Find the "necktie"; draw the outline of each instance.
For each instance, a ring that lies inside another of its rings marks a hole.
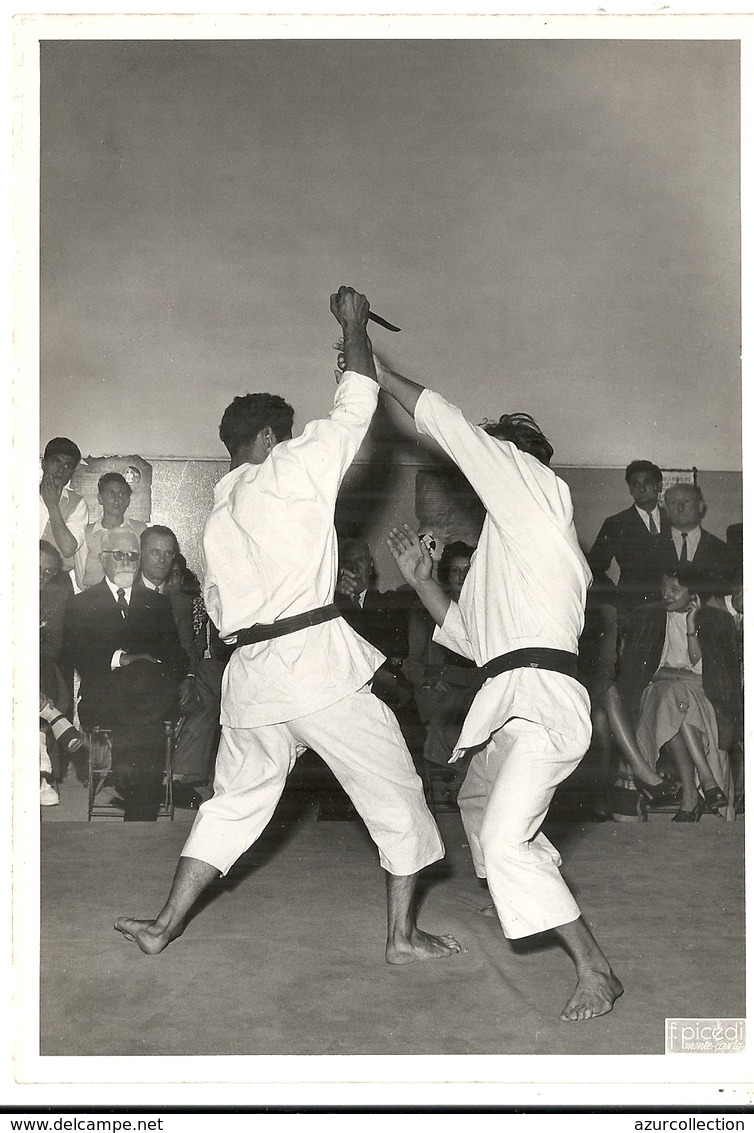
[[[679,563],[684,565],[688,563],[688,555],[687,540],[688,536],[686,532],[682,532],[682,548],[679,560]]]
[[[654,535],[658,534],[658,528],[654,518],[650,512],[649,517],[649,532]]]
[[[125,599],[125,590],[122,588],[118,588],[117,593],[117,604],[123,619],[127,619],[129,611],[128,604]]]

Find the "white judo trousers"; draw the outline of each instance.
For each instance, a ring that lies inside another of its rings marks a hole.
[[[528,720],[515,717],[494,733],[485,748],[474,755],[457,798],[477,877],[485,878],[506,938],[516,939],[567,924],[579,918],[582,913],[559,872],[561,856],[540,830],[558,784],[569,776],[582,759],[589,736],[580,742]]]
[[[411,875],[444,856],[444,847],[424,796],[423,788],[392,712],[365,686],[330,706],[295,720],[253,728],[223,727],[217,759],[213,798],[202,804],[181,855],[207,862],[225,875],[237,858],[256,841],[270,820],[298,756],[308,748],[315,750],[330,768],[352,800],[378,848],[380,863],[387,872],[400,876]]]
[[[433,639],[481,665],[519,649],[542,648],[577,654],[590,572],[576,536],[569,487],[535,457],[469,423],[458,408],[426,389],[417,402],[415,417],[419,432],[431,436],[464,472],[488,512],[458,603],[451,603],[441,627],[435,630]],[[559,872],[560,856],[540,830],[556,788],[577,766],[590,745],[589,695],[575,679],[543,668],[523,668],[505,672],[485,683],[469,709],[453,758],[472,750],[474,754],[458,800],[478,876],[485,876],[506,937],[518,938],[570,923],[581,913]]]

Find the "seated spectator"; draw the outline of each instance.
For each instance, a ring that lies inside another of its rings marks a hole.
[[[78,712],[82,726],[88,730],[98,726],[112,731],[112,779],[124,802],[125,820],[154,820],[158,813],[165,760],[164,720],[177,715],[179,687],[187,672],[188,660],[181,647],[168,598],[134,584],[140,563],[140,542],[135,533],[124,527],[117,527],[103,533],[101,557],[105,575],[103,581],[75,596],[67,611],[64,633],[64,652],[80,675]]]
[[[467,770],[468,758],[448,764],[468,710],[481,684],[480,672],[474,662],[435,642],[433,638],[435,623],[423,606],[416,605],[412,610],[409,621],[409,651],[403,668],[413,687],[418,714],[426,729],[423,754],[429,764],[445,768],[443,798],[436,801],[453,806]],[[444,546],[437,568],[437,579],[454,601],[458,601],[475,549],[461,541],[455,541]]]
[[[220,737],[220,712],[223,674],[234,649],[221,640],[214,624],[207,618],[205,626],[205,646],[202,657],[196,666],[194,683],[195,701],[180,725],[173,760],[173,794],[175,805],[196,810],[203,800],[197,789],[211,783]]]
[[[602,818],[637,818],[639,814],[639,794],[646,801],[656,805],[676,797],[677,784],[664,778],[642,755],[621,695],[616,685],[616,655],[618,628],[616,588],[608,578],[596,582],[588,589],[584,627],[579,642],[579,675],[590,695],[593,732],[590,754],[597,764],[598,782],[604,786],[605,798],[599,792],[594,805],[595,816]],[[612,762],[615,742],[625,764],[617,779]]]
[[[205,647],[208,617],[201,593],[201,585],[199,579],[189,567],[183,553],[177,552],[167,582],[168,587],[189,596],[192,601],[192,614],[194,643],[203,651]]]
[[[414,591],[404,588],[380,593],[376,586],[376,575],[373,558],[368,544],[361,540],[350,538],[341,541],[339,548],[339,572],[334,599],[345,620],[367,641],[386,655],[386,661],[375,674],[372,684],[372,691],[395,712],[402,727],[410,727],[414,701],[411,688],[402,671],[402,663],[408,651],[408,623],[409,613],[414,604]]]
[[[40,609],[40,680],[43,696],[62,713],[71,712],[73,696],[73,674],[71,668],[64,668],[62,659],[64,622],[67,607],[73,596],[73,588],[69,577],[62,569],[62,560],[57,548],[45,540],[40,540],[40,587],[39,591]],[[51,728],[45,727],[43,731],[45,739],[45,753],[51,762],[50,779],[51,784],[65,778],[72,752],[56,744]],[[86,783],[86,764],[82,757],[75,760],[77,779]],[[47,805],[54,805],[48,790]]]
[[[189,657],[190,667],[189,676],[193,676],[201,654],[202,646],[195,640],[192,599],[180,589],[169,585],[168,580],[179,551],[178,540],[171,528],[161,525],[153,525],[141,532],[141,564],[135,586],[146,588],[165,595],[169,599],[182,647]],[[187,687],[187,694],[191,692]]]
[[[667,513],[657,504],[662,487],[662,472],[658,466],[646,460],[634,460],[626,467],[625,478],[633,502],[633,506],[606,518],[588,555],[588,560],[597,586],[609,582],[606,573],[614,560],[621,571],[614,598],[614,604],[618,611],[622,626],[627,625],[631,609],[659,599],[658,579],[662,568],[660,536],[668,534],[670,523]]]
[[[730,768],[727,751],[732,742],[738,709],[735,626],[730,614],[701,603],[699,582],[691,567],[668,570],[662,580],[662,603],[634,611],[622,656],[619,684],[644,759],[655,768],[662,753],[670,758],[681,786],[680,808],[672,821],[697,822],[706,806],[732,819]]]
[[[736,634],[739,686],[738,711],[732,744],[730,750],[731,767],[734,786],[734,802],[737,815],[744,812],[744,763],[743,754],[744,678],[744,617],[743,580],[740,574],[734,580],[731,592],[722,596],[714,595],[708,604],[726,610],[733,618]]]
[[[83,545],[85,529],[89,521],[87,504],[80,495],[68,487],[70,481],[81,459],[80,451],[75,443],[65,437],[56,437],[49,441],[45,449],[42,461],[42,477],[40,483],[40,536],[55,547],[61,556],[63,570],[68,573],[73,569],[75,555]]]
[[[79,589],[85,589],[101,581],[104,577],[100,554],[103,534],[107,530],[123,527],[132,531],[139,537],[144,530],[147,524],[126,517],[126,512],[130,504],[132,491],[124,476],[117,472],[109,472],[101,475],[97,485],[98,492],[97,499],[102,508],[102,515],[86,527],[84,542],[76,555],[75,566],[76,581]]]
[[[45,676],[43,668],[40,697],[40,806],[58,805],[60,800],[58,791],[54,783],[54,774],[48,745],[52,742],[60,750],[70,754],[74,753],[83,747],[85,739],[47,695],[45,691]]]
[[[40,593],[40,657],[49,661],[47,668],[48,678],[53,687],[47,687],[47,695],[64,710],[70,709],[70,694],[59,668],[63,647],[63,632],[66,609],[74,594],[68,576],[62,572],[62,560],[57,548],[45,540],[40,540],[40,565],[39,569]]]
[[[188,568],[184,556],[180,553],[177,538],[171,528],[155,524],[142,533],[141,544],[142,556],[140,573],[137,583],[166,595],[170,600],[181,644],[189,658],[190,670],[182,686],[180,701],[183,718],[179,726],[173,760],[173,799],[176,806],[188,809],[198,809],[204,799],[194,788],[206,784],[211,776],[219,740],[219,717],[222,675],[230,652],[218,638],[210,649],[206,631],[207,620],[198,580]]]
[[[671,525],[669,532],[663,536],[663,567],[671,570],[693,563],[696,580],[710,593],[724,593],[729,590],[734,568],[728,548],[724,542],[701,527],[701,522],[708,511],[699,485],[679,482],[670,486],[665,492],[664,503],[670,517]]]

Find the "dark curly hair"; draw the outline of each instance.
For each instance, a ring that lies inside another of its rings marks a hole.
[[[631,478],[636,474],[645,473],[650,473],[655,483],[661,487],[663,483],[663,475],[661,469],[655,463],[645,460],[634,460],[626,467],[625,474],[625,479],[626,483],[630,483]]]
[[[454,558],[461,557],[467,557],[470,559],[474,553],[474,548],[462,541],[455,541],[445,545],[439,562],[437,568],[437,577],[439,582],[444,585],[448,585],[450,567]]]
[[[279,441],[291,437],[294,411],[280,396],[267,393],[255,393],[236,397],[224,412],[219,429],[220,438],[232,457],[244,445],[253,441],[262,429],[269,426]]]
[[[502,414],[498,422],[483,422],[481,427],[492,437],[509,441],[522,451],[529,453],[548,467],[554,451],[552,446],[535,421],[530,415],[523,413]]]

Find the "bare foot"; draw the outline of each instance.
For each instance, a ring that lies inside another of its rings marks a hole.
[[[581,1021],[600,1016],[610,1012],[614,1003],[623,993],[623,986],[612,971],[604,972],[591,969],[584,972],[579,976],[575,991],[560,1015],[560,1019],[566,1021]]]
[[[445,958],[463,951],[462,946],[449,934],[436,936],[415,928],[408,938],[388,944],[386,950],[386,960],[388,964],[403,965],[419,960],[425,960],[437,958]]]
[[[119,931],[129,940],[136,942],[141,950],[148,955],[156,955],[163,951],[171,941],[180,935],[184,929],[182,925],[170,932],[165,928],[158,925],[156,921],[121,917],[116,920],[114,926],[115,930]]]
[[[483,916],[490,918],[497,918],[497,911],[493,902],[478,909],[478,913]]]

